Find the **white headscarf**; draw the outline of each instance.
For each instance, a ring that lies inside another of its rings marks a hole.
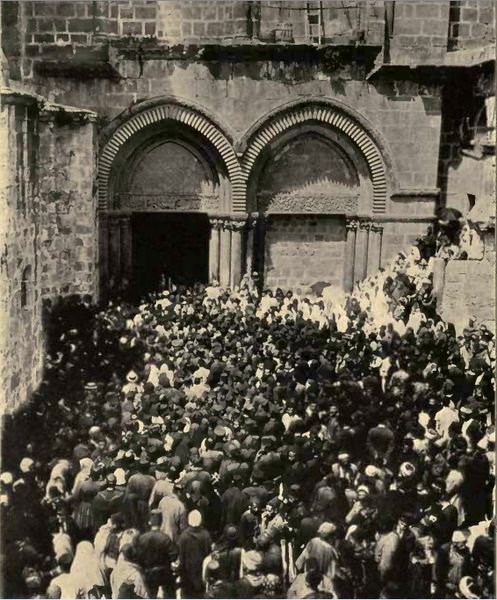
[[[71,566],[70,574],[74,579],[76,586],[84,590],[86,598],[89,592],[95,586],[104,586],[105,584],[93,546],[89,541],[82,541],[77,545],[74,560]]]

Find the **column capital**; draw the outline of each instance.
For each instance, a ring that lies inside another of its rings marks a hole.
[[[375,232],[381,233],[383,230],[383,224],[376,222],[371,222],[371,230]]]
[[[242,219],[230,219],[227,224],[227,227],[232,231],[241,231],[245,228],[247,221],[244,217],[243,221]]]
[[[359,224],[360,229],[362,229],[368,231],[371,229],[372,225],[373,224],[369,221],[360,221]]]
[[[243,230],[246,225],[248,220],[247,215],[243,215],[219,215],[211,217],[210,216],[210,220],[212,227],[232,231],[239,231]]]
[[[358,219],[347,219],[346,224],[346,228],[347,230],[356,231],[359,225],[359,223]]]
[[[209,221],[212,229],[216,229],[219,230],[223,227],[223,221],[221,218],[215,217],[209,217]]]

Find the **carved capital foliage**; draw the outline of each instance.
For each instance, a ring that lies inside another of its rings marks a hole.
[[[350,231],[356,231],[358,227],[359,223],[360,222],[356,219],[351,219],[346,221],[346,229]]]

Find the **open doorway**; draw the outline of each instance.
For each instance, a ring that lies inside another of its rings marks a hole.
[[[132,215],[133,263],[132,285],[134,296],[140,297],[147,293],[161,289],[162,285],[170,283],[189,285],[197,282],[206,283],[208,278],[208,255],[210,226],[207,214],[197,213],[136,213]]]

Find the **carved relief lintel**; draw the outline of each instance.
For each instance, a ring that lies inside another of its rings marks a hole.
[[[122,210],[128,210],[167,211],[180,210],[183,212],[192,212],[219,209],[220,203],[220,197],[216,194],[168,194],[150,195],[121,193],[117,195],[117,207]]]
[[[322,213],[349,214],[356,212],[358,208],[358,195],[350,194],[316,193],[294,192],[283,192],[273,195],[262,193],[258,194],[257,201],[258,210],[269,213],[312,214]]]

